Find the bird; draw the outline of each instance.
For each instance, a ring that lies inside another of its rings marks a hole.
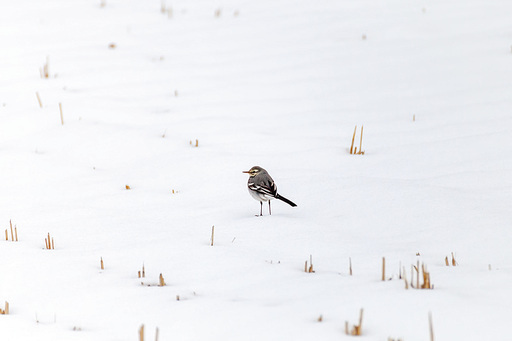
[[[253,166],[250,170],[242,172],[249,174],[249,178],[247,184],[249,192],[254,199],[260,202],[260,216],[262,216],[262,211],[263,201],[268,201],[269,207],[269,215],[271,215],[271,205],[270,200],[277,199],[282,201],[288,204],[293,207],[297,206],[295,203],[277,193],[277,187],[274,181],[271,177],[266,170],[258,166]]]

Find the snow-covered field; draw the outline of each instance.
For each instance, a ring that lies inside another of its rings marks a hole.
[[[0,2],[0,237],[13,221],[20,241],[1,241],[0,308],[9,301],[10,315],[0,315],[1,340],[139,340],[139,327],[144,323],[146,340],[168,340],[379,340],[430,340],[429,316],[431,312],[435,340],[504,340],[510,338],[508,324],[512,316],[512,193],[512,49],[511,2],[502,0],[366,1],[331,0],[309,1],[215,1],[105,0],[30,0]],[[280,193],[298,204],[297,208],[273,201],[273,214],[256,217],[260,205],[248,195],[244,171],[255,165],[265,167],[276,181]],[[411,264],[426,264],[434,290],[407,289],[398,277],[401,265],[411,281]],[[358,149],[360,128],[364,124],[363,155],[348,154],[355,125]],[[361,307],[364,311],[361,337],[345,335],[345,321],[356,325]],[[311,255],[315,273],[304,273],[304,265]],[[55,250],[44,249],[48,232],[54,240]],[[39,76],[48,59],[49,79]],[[458,266],[445,266],[453,251]],[[386,281],[382,281],[382,257],[386,258]],[[144,265],[146,278],[137,278]],[[167,285],[158,286],[161,273]]]

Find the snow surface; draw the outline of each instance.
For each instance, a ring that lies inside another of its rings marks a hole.
[[[138,340],[139,326],[146,325],[146,339],[153,340],[158,326],[160,340],[346,340],[345,321],[355,324],[364,308],[361,340],[430,340],[428,316],[431,312],[436,340],[502,340],[510,338],[508,324],[512,315],[511,181],[512,159],[512,53],[511,1],[498,0],[368,1],[329,0],[309,1],[212,1],[106,0],[104,7],[98,0],[2,1],[0,16],[0,236],[11,220],[18,230],[19,242],[1,241],[0,302],[9,301],[11,314],[0,316],[1,340]],[[256,164],[267,169],[276,182],[280,193],[298,204],[296,208],[274,201],[272,216],[255,217],[260,205],[247,194],[245,171]],[[398,277],[400,264],[409,271],[418,260],[428,266],[434,290],[407,289]],[[348,154],[354,126],[364,125],[363,155]],[[55,241],[55,250],[44,250],[44,239],[49,232]],[[39,70],[49,58],[50,78],[40,78]],[[453,252],[459,266],[446,267],[443,260]],[[312,255],[315,273],[304,273],[304,263]],[[381,257],[386,257],[386,276],[393,280],[381,281]],[[160,272],[168,285],[157,286]],[[214,246],[210,246],[211,228],[215,226]],[[136,276],[144,264],[146,279]],[[60,122],[59,103],[62,103],[64,126]],[[35,92],[39,93],[43,105],[40,109]],[[189,145],[198,138],[199,148]],[[349,257],[354,273],[349,276]]]

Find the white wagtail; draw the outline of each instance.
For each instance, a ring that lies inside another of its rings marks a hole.
[[[243,173],[248,173],[250,177],[247,184],[249,192],[254,199],[260,202],[260,216],[262,216],[262,209],[263,201],[268,201],[269,207],[269,213],[271,216],[271,211],[270,200],[274,199],[278,199],[288,204],[293,207],[298,206],[288,199],[282,196],[277,193],[277,187],[271,177],[266,170],[258,166],[254,166],[248,171],[243,171]]]

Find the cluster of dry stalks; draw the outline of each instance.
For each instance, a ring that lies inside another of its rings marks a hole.
[[[144,264],[143,264],[142,268],[143,269],[138,271],[138,278],[144,278],[146,277],[146,273]],[[166,284],[163,276],[160,272],[158,286],[162,286],[160,287],[166,286]],[[156,284],[147,284],[147,286],[153,286]],[[140,283],[143,285],[145,285],[144,281]]]
[[[145,334],[144,331],[144,325],[140,325],[142,326],[139,329],[139,341],[144,341]],[[157,326],[155,333],[155,341],[158,341],[159,337],[159,329]]]
[[[145,278],[145,268],[143,263],[142,270],[141,272],[139,269],[138,274],[138,278]]]
[[[409,289],[409,287],[416,289],[434,289],[434,285],[431,282],[430,278],[430,274],[427,270],[426,266],[423,262],[420,268],[420,263],[418,260],[416,265],[411,265],[411,280],[409,284],[406,275],[405,266],[400,272],[399,278],[404,280],[405,285],[405,289]],[[420,284],[420,269],[421,271],[421,277],[424,282]],[[414,282],[414,278],[416,278],[416,282]]]
[[[451,256],[451,265],[453,266],[457,266],[458,264],[455,259],[454,257],[454,253],[452,251]],[[445,262],[446,266],[450,266],[450,264],[448,256],[446,257],[445,258]]]
[[[11,241],[18,241],[17,228],[18,227],[14,226],[14,231],[13,228],[12,222],[10,219],[10,227]],[[5,230],[6,241],[8,241],[9,240],[8,229]]]
[[[312,259],[312,255],[310,255],[309,267],[308,265],[308,261],[306,259],[305,264],[305,272],[310,273],[314,273],[315,271],[313,269]]]
[[[48,78],[50,77],[49,70],[49,58],[47,55],[46,59],[46,63],[39,69],[41,78]]]
[[[3,315],[8,315],[9,313],[9,304],[6,300],[5,303],[5,305],[4,309],[1,309],[0,307],[0,314]]]
[[[365,152],[362,149],[363,127],[362,125],[361,129],[360,140],[359,152],[357,149],[357,145],[354,149],[354,143],[356,134],[357,126],[355,126],[354,132],[353,134],[352,141],[350,149],[350,154],[363,155],[364,155]]]
[[[53,237],[50,237],[50,233],[49,232],[47,238],[45,238],[45,248],[49,250],[55,249],[54,245],[54,241]]]
[[[349,328],[349,323],[347,320],[345,323],[345,334],[349,335],[358,336],[362,335],[362,324],[363,314],[363,310],[361,307],[359,319],[359,324],[351,326],[353,327],[351,328]]]

